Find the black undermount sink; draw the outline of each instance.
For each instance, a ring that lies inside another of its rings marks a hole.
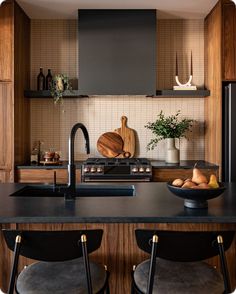
[[[133,185],[124,185],[120,186],[116,185],[90,185],[84,184],[86,185],[80,185],[76,186],[76,197],[117,197],[131,196],[135,196],[135,189]],[[10,196],[27,197],[64,197],[64,191],[66,187],[64,186],[57,186],[55,187],[51,185],[27,185],[22,188],[11,194]]]

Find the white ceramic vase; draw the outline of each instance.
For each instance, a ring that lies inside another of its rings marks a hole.
[[[175,138],[167,138],[166,141],[166,163],[179,163],[180,161],[179,149],[176,148],[175,143]]]

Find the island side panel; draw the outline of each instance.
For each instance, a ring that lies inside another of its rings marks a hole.
[[[107,265],[110,273],[110,282],[111,294],[119,294],[130,293],[131,273],[133,265],[137,264],[147,258],[149,256],[146,254],[137,247],[134,232],[136,228],[156,229],[191,231],[195,231],[230,230],[236,230],[236,224],[197,224],[165,223],[161,224],[147,223],[108,223],[104,224],[83,223],[85,224],[77,223],[65,223],[63,224],[20,224],[2,225],[2,228],[15,228],[25,230],[65,230],[88,229],[103,229],[104,231],[102,243],[101,247],[94,253],[90,255],[90,259]],[[0,281],[2,290],[6,293],[8,284],[10,272],[10,261],[12,257],[12,253],[7,249],[1,234]],[[235,263],[236,257],[236,239],[233,243],[227,253],[228,264],[233,290],[236,285],[236,267]],[[19,264],[19,270],[23,269],[24,266],[33,262],[34,261],[21,257]],[[220,264],[218,257],[206,261],[219,268]]]

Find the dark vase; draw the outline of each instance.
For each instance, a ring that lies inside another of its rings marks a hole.
[[[37,77],[37,90],[45,90],[45,77],[43,73],[43,68],[40,68],[40,72],[38,76]]]
[[[48,73],[46,77],[46,90],[50,90],[52,85],[52,80],[51,69],[48,69]]]

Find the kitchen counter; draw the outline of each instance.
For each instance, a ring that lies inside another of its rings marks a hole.
[[[196,162],[199,169],[209,178],[211,174],[215,174],[219,180],[219,166],[205,161],[199,160],[201,161],[192,160],[182,161],[178,164],[169,164],[164,161],[152,160],[151,163],[153,171],[152,181],[157,182],[166,182],[171,181],[177,178],[184,178],[182,179],[190,178],[192,174],[192,169]],[[62,165],[57,166],[29,165],[20,165],[16,167],[15,181],[21,183],[53,183],[54,177],[54,173],[56,173],[57,182],[63,184],[68,182],[67,166],[68,162],[63,160]],[[84,161],[77,161],[76,164],[77,183],[81,182],[81,166]]]
[[[82,197],[66,203],[62,197],[13,197],[8,195],[25,186],[24,184],[0,184],[0,228],[10,228],[22,230],[66,230],[101,229],[105,232],[101,246],[96,252],[91,255],[91,259],[107,265],[110,273],[110,284],[111,294],[122,294],[130,292],[131,274],[132,266],[146,259],[148,255],[138,249],[135,239],[135,228],[149,229],[193,231],[236,230],[236,183],[227,185],[227,190],[219,197],[208,201],[209,209],[190,209],[184,208],[184,200],[173,195],[168,189],[165,183],[135,183],[136,196],[130,197]],[[0,243],[0,288],[6,293],[9,278],[11,254],[2,239]],[[236,254],[236,238],[227,253],[229,270],[233,287],[236,287],[236,270],[235,266]],[[20,268],[33,261],[24,259],[19,264]],[[213,265],[219,265],[218,259],[214,258],[207,261]],[[130,183],[117,183],[114,185],[130,185]],[[3,238],[1,231],[0,237]]]
[[[65,201],[63,197],[30,197],[8,196],[25,185],[23,184],[0,184],[0,223],[31,223],[55,223],[59,222],[68,223],[149,223],[185,223],[189,222],[194,223],[206,223],[210,222],[225,223],[236,223],[236,183],[227,185],[227,190],[219,197],[208,201],[209,206],[208,209],[189,209],[184,207],[184,200],[172,194],[168,189],[165,183],[134,183],[136,196],[112,197],[79,197],[74,201]],[[116,185],[130,185],[130,183],[125,183],[121,184],[117,183]],[[100,184],[91,184],[95,186]]]
[[[219,166],[209,162],[202,160],[181,160],[179,164],[174,164],[166,163],[165,161],[157,160],[151,160],[151,165],[156,169],[164,168],[171,169],[192,169],[196,162],[197,162],[197,167],[202,169],[206,169],[210,168],[213,169],[217,169],[220,167]],[[32,165],[28,164],[22,165],[17,165],[16,168],[19,169],[63,169],[67,168],[68,162],[69,161],[63,161],[62,160],[61,165]],[[80,168],[82,164],[85,161],[76,161],[76,168]]]

